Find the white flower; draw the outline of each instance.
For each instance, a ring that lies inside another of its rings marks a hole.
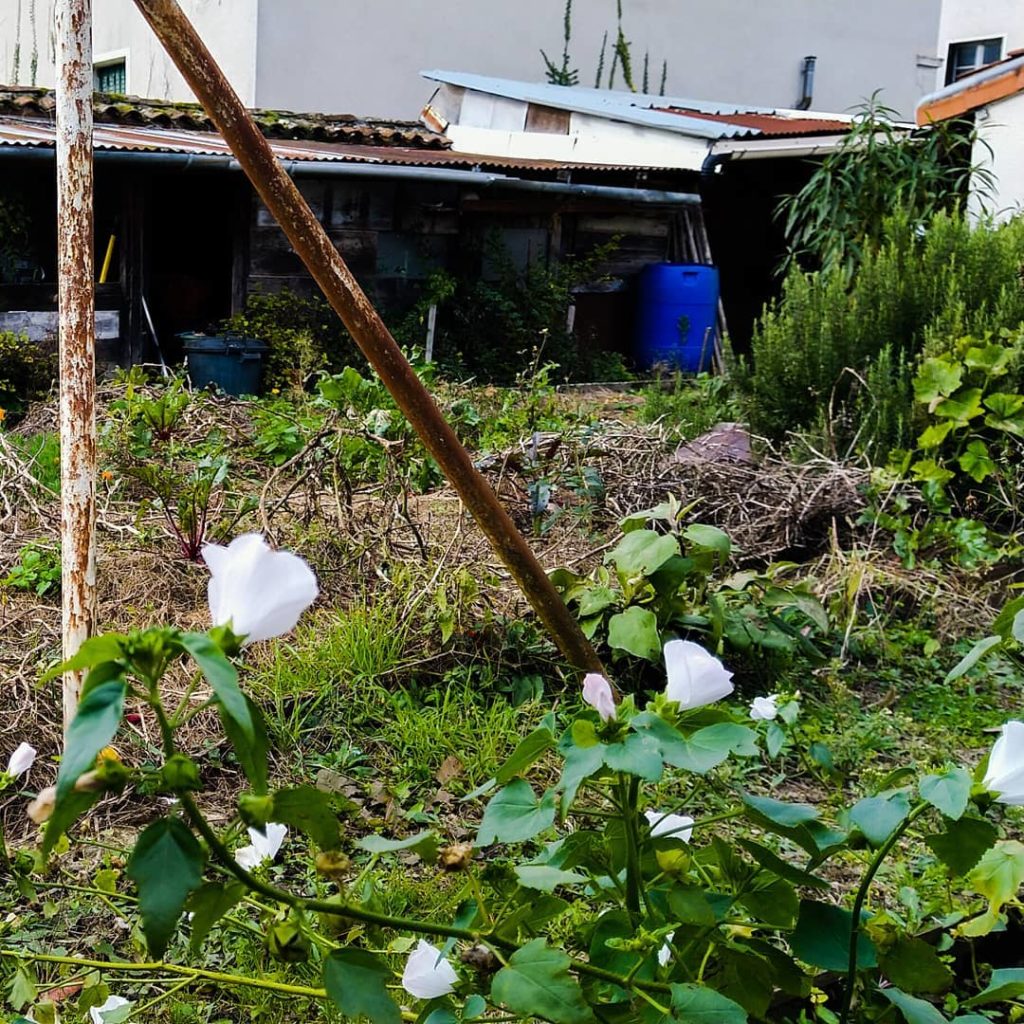
[[[448,961],[442,958],[441,950],[421,939],[408,957],[402,976],[402,984],[406,991],[418,998],[431,999],[451,993],[459,977]]]
[[[292,553],[272,550],[260,534],[250,533],[235,538],[227,547],[211,544],[203,546],[202,555],[211,572],[208,594],[212,622],[216,626],[229,625],[234,633],[245,638],[244,645],[286,633],[294,627],[302,613],[318,596],[318,588],[314,574],[306,562]]]
[[[598,673],[588,673],[583,680],[582,694],[584,702],[596,709],[604,722],[616,718],[616,708],[612,689],[607,679]]]
[[[750,718],[756,721],[775,719],[778,713],[777,700],[778,702],[778,694],[772,694],[765,697],[758,697],[753,700],[750,705]]]
[[[993,746],[983,784],[988,789],[994,792],[998,801],[1012,805],[1024,805],[1024,722],[1013,720],[1004,724],[1000,735]]]
[[[241,848],[235,852],[235,861],[246,870],[252,870],[258,867],[266,861],[274,861],[288,832],[287,826],[277,823],[267,823],[264,832],[252,827],[247,829],[252,844]]]
[[[104,1003],[97,1007],[90,1007],[89,1013],[92,1024],[105,1024],[105,1014],[125,1006],[130,1005],[130,1001],[120,996],[110,995]]]
[[[672,959],[673,955],[673,951],[670,944],[674,939],[674,931],[667,933],[665,937],[666,941],[660,948],[657,955],[659,965],[666,966]]]
[[[8,762],[7,773],[15,779],[28,771],[36,759],[37,753],[36,749],[26,742],[22,742],[11,755]]]
[[[672,814],[667,814],[654,810],[646,810],[644,814],[651,828],[651,838],[669,837],[685,842],[689,842],[693,831],[694,820],[691,816]]]
[[[681,708],[697,708],[726,697],[733,691],[732,673],[725,669],[720,661],[698,644],[691,641],[672,640],[663,647],[667,674],[666,697],[670,700],[677,701]]]

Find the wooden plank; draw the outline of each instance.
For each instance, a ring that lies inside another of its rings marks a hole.
[[[539,104],[529,103],[527,109],[525,131],[532,132],[550,134],[569,135],[571,116],[570,111],[544,106]]]
[[[8,332],[24,335],[31,342],[51,340],[57,337],[59,329],[58,313],[54,311],[34,311],[12,310],[0,313],[0,332]],[[120,327],[121,315],[119,310],[96,310],[94,319],[96,339],[115,340],[120,338]]]

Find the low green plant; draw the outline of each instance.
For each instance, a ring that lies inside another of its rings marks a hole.
[[[37,482],[42,490],[44,496],[52,496],[59,493],[61,476],[59,435],[55,432],[42,432],[30,434],[6,433],[5,438],[24,460],[27,470]]]
[[[0,421],[15,422],[31,402],[39,400],[48,394],[57,376],[57,359],[55,347],[29,341],[26,336],[9,332],[0,332],[0,409],[5,414]]]
[[[728,535],[716,527],[698,523],[682,524],[688,510],[670,496],[661,506],[633,514],[622,522],[623,540],[607,554],[606,564],[585,577],[560,568],[551,575],[554,583],[576,615],[585,634],[609,650],[621,673],[633,659],[657,665],[665,642],[674,636],[698,636],[714,650],[722,649],[755,660],[763,677],[771,662],[777,666],[798,653],[817,661],[823,657],[811,638],[828,634],[828,617],[807,583],[789,584],[784,579],[788,566],[774,566],[762,571],[733,572],[727,568],[732,546]]]
[[[718,423],[731,421],[739,418],[739,408],[732,392],[732,383],[728,377],[701,374],[694,378],[685,378],[677,371],[667,389],[663,380],[644,387],[640,418],[647,423],[660,422],[669,430],[686,439],[691,439],[709,430]]]
[[[745,789],[743,766],[760,758],[771,725],[796,721],[794,702],[762,697],[745,717],[712,702],[730,690],[729,673],[711,655],[667,650],[668,685],[649,700],[617,698],[608,681],[594,674],[584,680],[583,701],[545,712],[502,765],[466,799],[487,798],[473,846],[447,845],[433,824],[399,837],[370,831],[343,800],[308,784],[271,788],[262,715],[241,689],[236,659],[244,640],[224,624],[199,633],[162,626],[92,638],[51,676],[71,668],[87,672],[54,791],[36,798],[32,813],[47,819],[40,856],[51,857],[66,832],[105,794],[131,788],[141,798],[169,797],[135,838],[124,872],[138,896],[134,911],[154,971],[163,956],[182,956],[185,915],[193,956],[220,931],[241,926],[257,931],[277,968],[257,980],[266,989],[332,1004],[341,1016],[394,1024],[402,1014],[393,990],[396,974],[426,1020],[474,1020],[492,1014],[564,1024],[611,1020],[744,1022],[748,1020],[874,1022],[897,1010],[909,1021],[969,1024],[975,1011],[1018,998],[1018,971],[957,979],[946,952],[1004,928],[1024,874],[1024,845],[1003,833],[998,805],[1024,799],[1016,739],[1024,723],[1007,723],[987,762],[974,773],[949,763],[927,775],[903,765],[829,821],[816,807]],[[204,810],[207,768],[181,749],[190,721],[204,709],[191,699],[201,678],[211,690],[222,728],[251,788],[238,797],[236,819],[215,824]],[[235,580],[221,561],[217,612],[272,636],[271,620],[286,628],[297,612],[284,594],[254,594],[245,585],[253,566]],[[910,882],[936,874],[946,883],[939,905],[910,904],[906,915],[872,898],[875,880],[910,839],[929,856],[906,861],[900,876]],[[159,724],[160,756],[131,767],[110,750],[128,703],[147,708]],[[391,858],[415,856],[445,872],[445,885],[429,888],[425,913],[408,883],[376,891]],[[3,952],[18,1012],[35,1005],[32,965],[48,957],[29,944]],[[70,978],[97,964],[104,983],[130,961],[111,956],[109,965],[59,953],[48,958]],[[164,676],[185,661],[196,678],[172,699]],[[36,884],[39,862],[30,857],[7,863],[26,888]],[[240,966],[215,975],[220,986],[251,984]],[[273,864],[288,828],[304,838],[287,846],[287,866]],[[472,729],[447,714],[439,724],[479,743]],[[113,871],[104,881],[111,900],[128,887]],[[727,801],[724,810],[701,812],[709,793]],[[458,945],[469,969],[456,970],[449,957]],[[199,971],[182,964],[181,976],[209,984]],[[259,908],[258,923],[239,917]]]
[[[200,458],[183,470],[170,463],[161,464],[156,459],[129,467],[126,471],[142,488],[144,493],[155,502],[162,513],[168,532],[177,542],[181,557],[194,562],[199,562],[203,546],[209,539],[215,495],[223,486],[228,474],[228,462],[225,455]]]
[[[59,591],[61,584],[61,568],[59,551],[30,543],[19,550],[16,563],[0,583],[4,586],[16,590],[28,591],[40,596]]]

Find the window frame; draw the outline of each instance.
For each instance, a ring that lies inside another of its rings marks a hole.
[[[945,80],[946,85],[952,84],[990,64],[1003,59],[1006,41],[1006,35],[995,35],[952,41],[948,44],[946,61]],[[974,47],[978,62],[968,66],[958,73],[957,55],[969,47]],[[995,61],[984,61],[984,48],[993,43],[998,45],[999,51]]]
[[[111,51],[95,55],[93,61],[93,84],[96,91],[109,91],[100,88],[100,76],[102,71],[118,66],[123,66],[124,78],[124,86],[123,95],[131,95],[131,66],[130,55],[127,49]]]

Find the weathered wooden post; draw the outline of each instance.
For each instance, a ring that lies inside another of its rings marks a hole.
[[[138,8],[237,157],[239,164],[332,306],[454,488],[569,662],[579,670],[603,672],[601,661],[518,529],[425,388],[336,248],[279,161],[176,0],[134,0]]]
[[[96,457],[95,398],[95,297],[94,292],[92,102],[93,83],[91,22],[91,0],[57,0],[55,7],[56,58],[58,74],[56,90],[56,130],[59,334],[59,411],[61,475],[62,640],[64,659],[70,659],[93,630],[95,614],[95,481]],[[65,733],[74,716],[81,688],[81,672],[68,672],[63,680],[63,717]]]

